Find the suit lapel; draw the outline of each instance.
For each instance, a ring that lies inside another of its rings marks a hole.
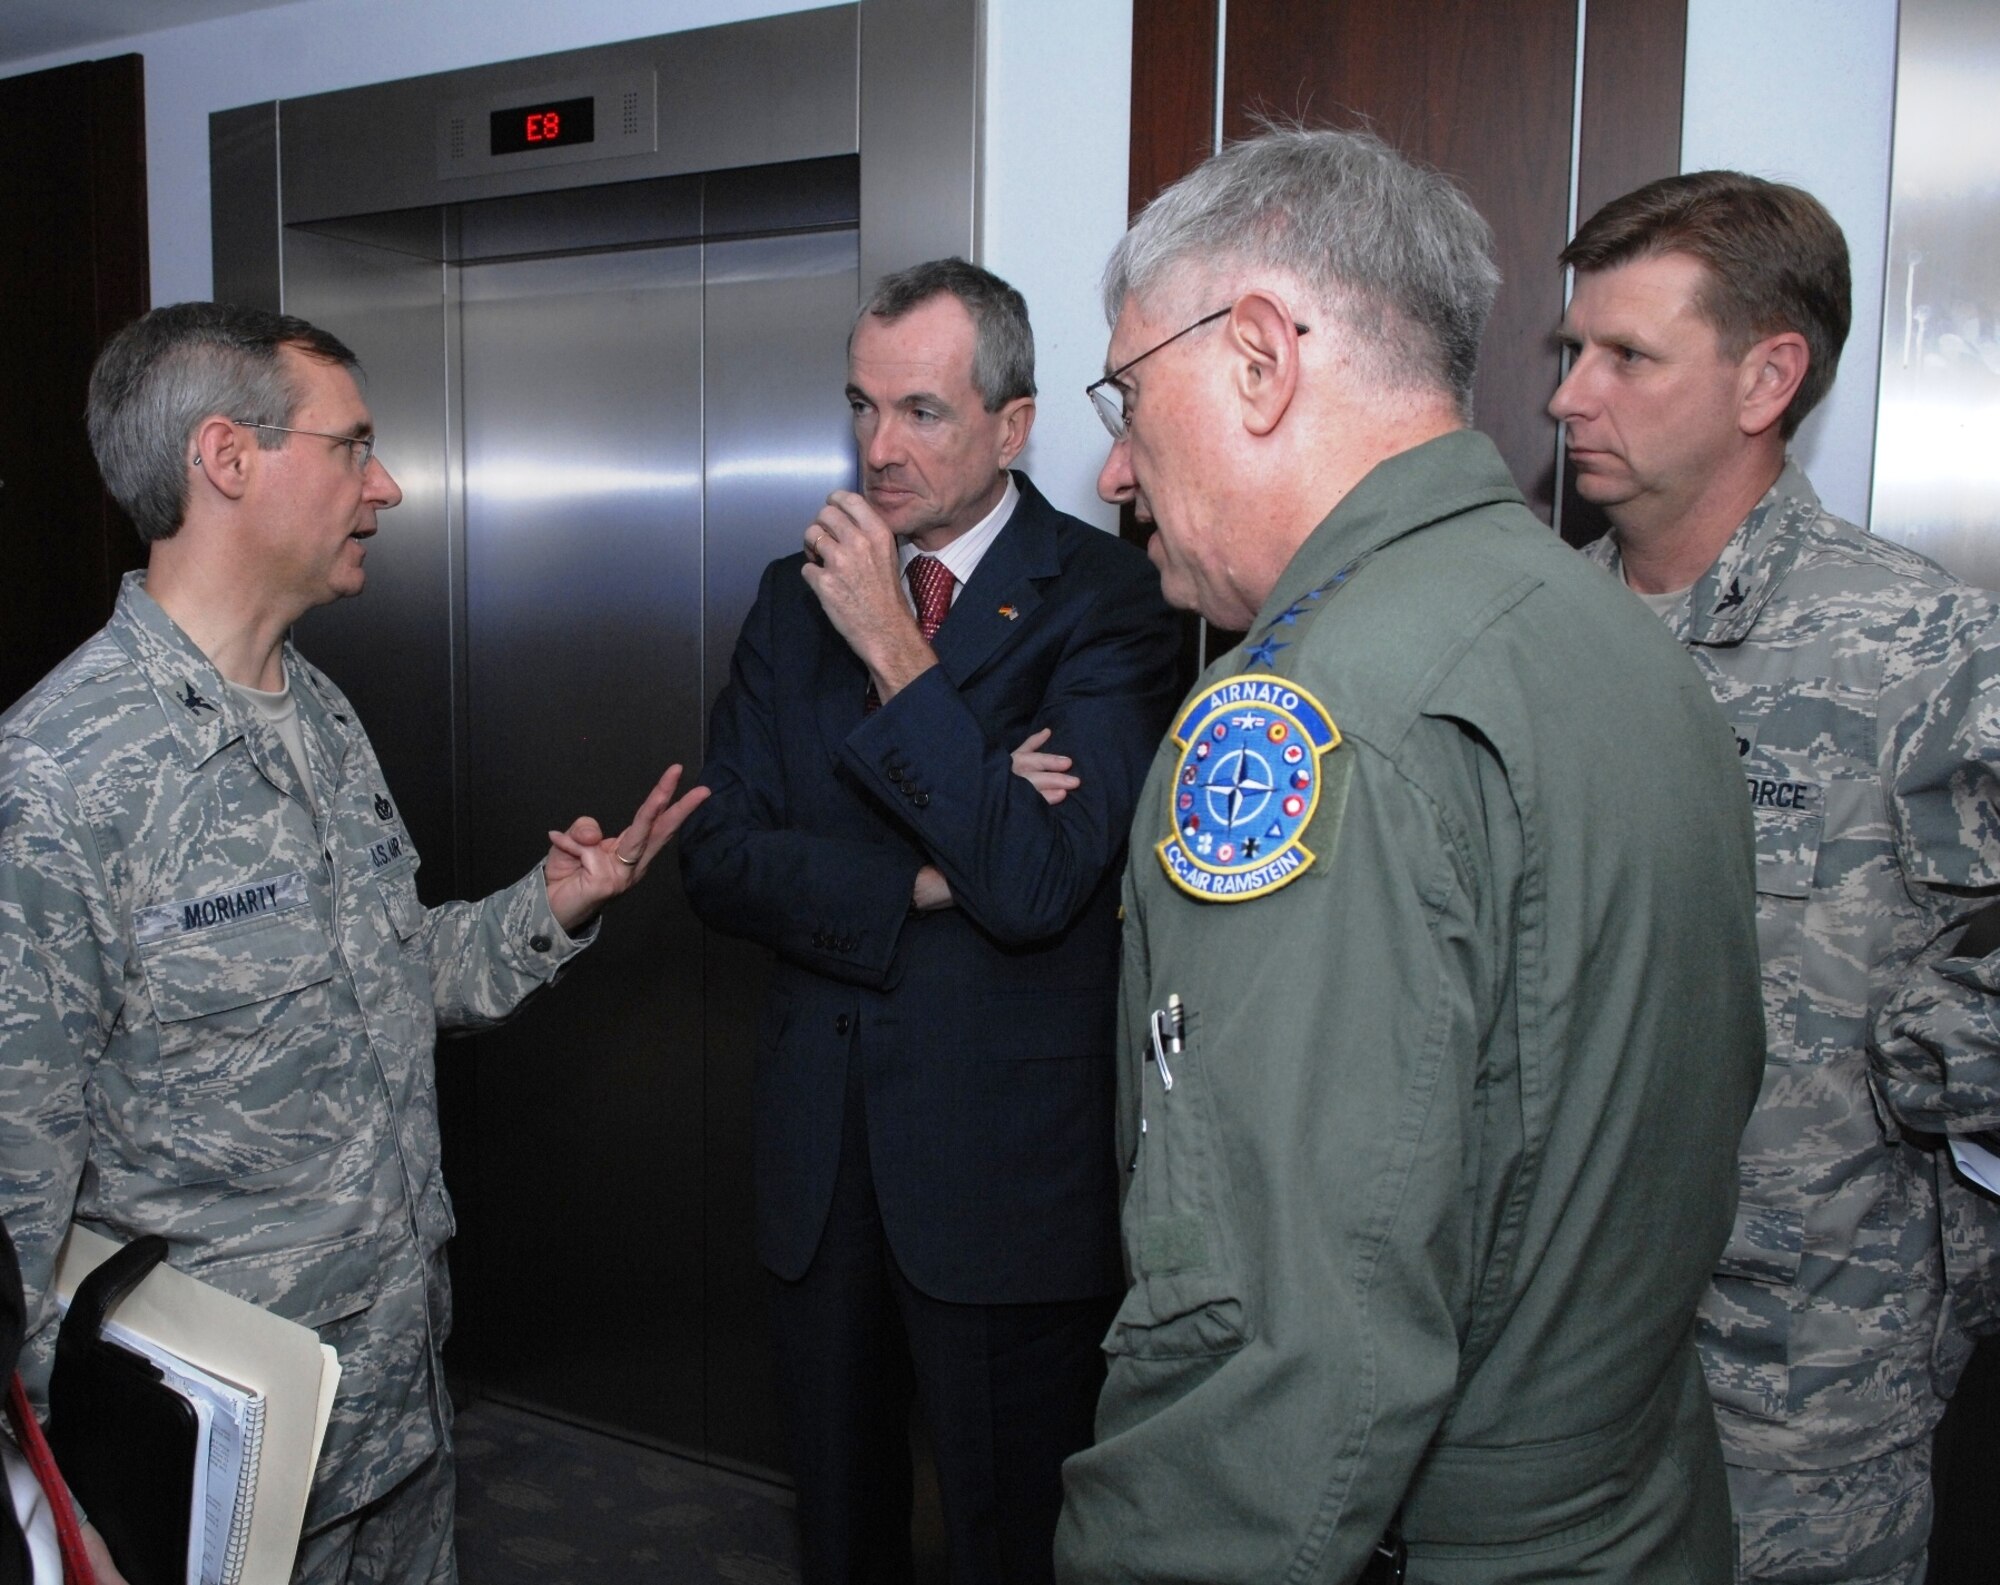
[[[1021,495],[1012,517],[982,557],[971,578],[959,594],[932,644],[953,686],[963,688],[993,661],[1009,637],[1029,623],[1043,601],[1035,581],[1055,576],[1060,567],[1053,514],[1031,484],[1017,474]]]

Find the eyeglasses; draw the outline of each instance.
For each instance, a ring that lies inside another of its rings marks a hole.
[[[1179,339],[1229,314],[1234,307],[1233,303],[1204,316],[1136,356],[1087,387],[1085,392],[1114,442],[1125,440],[1129,428],[1130,418],[1125,406],[1127,394],[1116,382],[1138,364]],[[1300,337],[1309,333],[1310,326],[1294,322],[1295,330]]]
[[[348,447],[356,472],[365,473],[373,456],[376,440],[373,434],[363,436],[345,435],[249,420],[236,419],[232,421],[246,427],[315,436],[335,441]]]

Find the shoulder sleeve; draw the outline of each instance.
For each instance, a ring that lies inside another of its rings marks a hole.
[[[85,1094],[92,1069],[118,1017],[118,938],[92,839],[68,779],[49,755],[23,738],[0,739],[0,1212],[17,1246],[27,1303],[27,1347],[22,1369],[37,1398],[45,1386],[54,1317],[51,1288],[56,1255],[69,1225],[90,1146]]]
[[[1121,1026],[1130,1041],[1146,1041],[1132,980],[1150,977],[1156,1003],[1179,970],[1232,988],[1236,1008],[1187,1006],[1188,1037],[1169,1090],[1143,1050],[1123,1053],[1141,1073],[1142,1115],[1123,1223],[1134,1281],[1105,1343],[1111,1362],[1092,1447],[1067,1461],[1057,1571],[1068,1581],[1355,1579],[1386,1528],[1453,1395],[1475,1277],[1475,1207],[1464,1163],[1474,1159],[1483,1029],[1494,1005],[1495,955],[1504,952],[1493,901],[1507,892],[1479,832],[1381,756],[1353,740],[1337,837],[1314,827],[1325,865],[1252,902],[1201,904],[1150,884],[1136,935],[1149,962],[1128,961]],[[1195,934],[1184,911],[1206,910]]]
[[[1890,985],[1879,989],[1871,1056],[1879,1090],[1895,1114],[1912,1128],[1937,1134],[2000,1129],[2000,951],[1979,942],[2000,920],[1988,917],[1982,929],[1967,928],[2000,906],[2000,619],[1984,596],[1958,589],[1907,619],[1916,630],[1886,665],[1882,752],[1899,861],[1921,919],[1921,938]]]

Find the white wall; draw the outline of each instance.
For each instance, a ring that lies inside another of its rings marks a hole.
[[[1682,169],[1733,168],[1802,186],[1823,201],[1847,235],[1852,263],[1854,318],[1838,378],[1829,396],[1796,437],[1793,448],[1830,510],[1865,525],[1868,518],[1877,390],[1895,81],[1897,17],[1896,0],[1689,0]]]
[[[1054,504],[1089,521],[1115,528],[1118,513],[1097,499],[1094,484],[1110,442],[1082,390],[1102,373],[1108,337],[1097,288],[1103,264],[1125,228],[1130,111],[1131,3],[1122,0],[987,0],[985,170],[981,215],[983,263],[1024,292],[1037,335],[1038,418],[1023,465]]]

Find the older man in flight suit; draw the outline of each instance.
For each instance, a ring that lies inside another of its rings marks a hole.
[[[1058,1574],[1069,1581],[1354,1581],[1393,1529],[1422,1581],[1718,1582],[1728,1573],[1728,1507],[1715,1431],[1692,1340],[1693,1312],[1730,1225],[1734,1149],[1761,1067],[1749,831],[1729,735],[1685,657],[1527,512],[1497,452],[1464,418],[1481,329],[1496,285],[1484,224],[1452,187],[1363,135],[1283,130],[1226,151],[1154,201],[1114,254],[1104,294],[1115,323],[1101,394],[1114,442],[1099,488],[1150,519],[1168,598],[1250,638],[1210,667],[1180,711],[1141,797],[1127,879],[1119,1077],[1125,1249],[1134,1282],[1112,1328],[1095,1446],[1068,1462]]]

